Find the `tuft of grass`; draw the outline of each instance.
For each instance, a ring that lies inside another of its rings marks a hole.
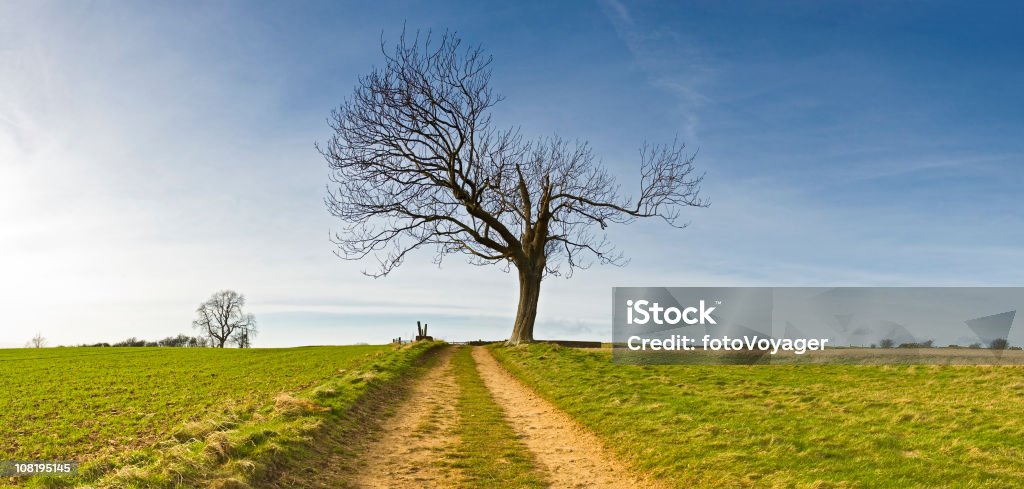
[[[451,464],[459,469],[465,477],[465,486],[470,487],[490,488],[495,487],[517,487],[524,488],[548,486],[544,476],[530,453],[518,439],[517,435],[507,421],[501,408],[495,403],[478,372],[471,354],[471,347],[460,347],[454,354],[452,361],[456,381],[460,389],[457,406],[459,421],[456,432],[460,439],[459,445],[451,456]]]
[[[222,462],[229,459],[235,448],[229,438],[227,433],[223,432],[212,432],[205,438],[203,450],[205,454],[216,462]]]
[[[614,365],[607,351],[585,351],[548,345],[493,348],[494,356],[512,373],[609,442],[610,446],[636,469],[680,488],[721,487],[952,487],[997,488],[1024,486],[1024,427],[1018,386],[1024,378],[1024,368],[1013,366],[873,366],[811,365],[784,366]]]
[[[312,414],[317,412],[329,410],[329,408],[320,406],[308,399],[297,397],[289,393],[279,393],[274,399],[274,411],[279,415],[285,417],[297,417]],[[337,395],[337,391],[334,387],[321,388],[316,389],[314,395],[319,399],[328,399],[333,395]]]

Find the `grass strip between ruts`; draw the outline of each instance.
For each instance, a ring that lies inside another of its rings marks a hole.
[[[496,404],[479,373],[471,354],[473,347],[466,346],[458,348],[452,360],[457,383],[460,389],[458,400],[459,423],[456,429],[460,442],[451,459],[451,464],[460,470],[468,487],[490,488],[497,487],[514,487],[519,488],[548,487],[544,475],[531,454],[521,441],[505,417],[501,407]]]

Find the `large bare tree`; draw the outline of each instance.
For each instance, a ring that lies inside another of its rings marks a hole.
[[[234,341],[241,347],[248,347],[256,330],[256,320],[252,314],[244,313],[245,296],[231,290],[223,290],[213,294],[207,301],[199,305],[196,311],[197,317],[193,322],[193,326],[210,339],[211,345],[222,349],[228,341]]]
[[[344,224],[332,235],[339,257],[356,260],[373,255],[379,266],[366,274],[377,277],[387,275],[417,248],[433,249],[437,264],[448,254],[464,253],[473,264],[503,264],[519,274],[519,302],[509,343],[532,342],[542,278],[549,275],[572,275],[573,270],[595,264],[624,264],[624,258],[608,241],[603,231],[611,224],[628,224],[639,218],[658,217],[675,227],[686,227],[680,220],[681,209],[708,205],[698,196],[702,179],[682,144],[644,147],[639,151],[637,196],[624,195],[614,177],[596,160],[588,144],[554,137],[528,141],[515,129],[500,129],[492,122],[491,109],[503,99],[491,89],[491,58],[478,47],[464,47],[459,38],[447,32],[440,36],[402,36],[391,51],[382,42],[385,64],[359,79],[352,96],[330,114],[329,123],[334,135],[318,149],[330,165],[331,177],[326,203],[329,211]]]

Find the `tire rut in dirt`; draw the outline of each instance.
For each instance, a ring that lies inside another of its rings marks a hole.
[[[501,367],[485,347],[477,347],[472,351],[479,371],[494,399],[501,407],[526,446],[546,469],[553,488],[655,488],[660,486],[632,472],[606,449],[597,437],[555,406],[540,397]]]
[[[458,422],[458,414],[455,407],[459,390],[452,371],[451,359],[454,348],[447,347],[439,355],[437,365],[417,380],[406,399],[395,410],[394,414],[385,421],[376,436],[362,447],[356,449],[360,454],[358,471],[351,483],[357,488],[394,488],[455,487],[459,486],[460,477],[458,472],[448,464],[444,463],[445,454],[449,453],[459,441],[453,431]]]

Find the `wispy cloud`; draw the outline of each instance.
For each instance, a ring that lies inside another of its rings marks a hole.
[[[619,0],[601,0],[602,10],[629,51],[638,67],[645,72],[651,85],[672,94],[678,103],[679,116],[683,123],[681,137],[690,142],[699,141],[700,109],[711,101],[705,90],[714,81],[715,71],[704,52],[695,42],[670,27],[636,19],[626,4]]]
[[[1024,155],[1020,154],[982,154],[984,155],[952,157],[945,155],[934,155],[928,159],[920,156],[909,156],[905,159],[893,160],[871,160],[841,167],[834,173],[838,183],[858,183],[881,179],[897,177],[904,177],[916,174],[954,171],[964,174],[976,175],[985,173],[983,167],[989,164],[1024,160]]]
[[[608,14],[610,18],[618,24],[626,25],[631,27],[634,26],[634,22],[629,10],[624,3],[618,0],[602,0],[602,5]]]

